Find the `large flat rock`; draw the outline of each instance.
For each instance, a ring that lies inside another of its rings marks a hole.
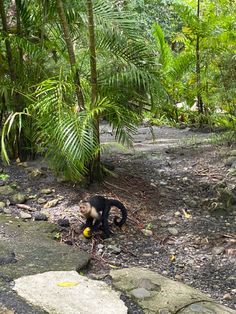
[[[112,270],[110,273],[113,279],[113,286],[127,294],[137,302],[144,311],[144,313],[150,314],[161,313],[170,314],[174,313],[189,314],[236,314],[236,311],[216,303],[205,294],[184,284],[167,278],[147,269],[134,267],[135,268],[129,268],[117,270]]]
[[[24,221],[3,215],[0,214],[0,272],[3,277],[16,278],[27,275],[49,271],[58,270],[73,270],[82,268],[86,266],[90,259],[90,257],[88,253],[81,251],[77,248],[73,248],[54,239],[54,236],[58,231],[56,226],[47,222],[42,222]],[[10,258],[12,254],[16,255],[14,259]]]
[[[77,272],[73,271],[67,272],[60,271],[56,272],[48,272],[40,274],[18,278],[15,282],[14,290],[22,297],[31,303],[32,303],[41,307],[50,313],[65,314],[123,314],[127,313],[127,309],[123,302],[120,299],[120,295],[109,287],[106,283],[99,281],[92,280],[78,274]]]
[[[80,250],[56,241],[54,238],[58,231],[57,226],[44,222],[25,221],[8,216],[0,214],[0,313],[11,313],[11,311],[18,314],[44,314],[46,312],[29,304],[15,293],[11,289],[9,283],[13,280],[20,277],[50,271],[57,270],[69,271],[82,268],[86,266],[90,259],[89,254]]]

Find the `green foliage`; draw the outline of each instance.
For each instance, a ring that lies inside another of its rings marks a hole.
[[[96,140],[95,134],[94,117],[105,117],[113,126],[116,138],[121,144],[132,145],[132,134],[135,130],[134,123],[138,118],[135,112],[108,100],[108,98],[98,99],[96,104],[92,106],[90,103],[86,103],[86,107],[84,111],[76,112],[73,102],[69,103],[69,96],[73,91],[74,85],[65,79],[61,73],[60,77],[46,80],[39,85],[35,94],[36,99],[33,105],[33,116],[38,117],[35,120],[35,138],[40,149],[48,159],[52,167],[57,173],[64,172],[65,177],[75,180],[80,180],[87,172],[87,167],[93,158],[97,155],[98,151],[102,149],[100,145]]]
[[[12,158],[14,154],[14,145],[20,137],[22,130],[23,124],[23,120],[25,116],[29,116],[29,114],[26,110],[23,112],[12,112],[6,120],[3,126],[2,132],[1,135],[1,156],[4,162],[6,162],[8,165],[10,161],[9,158],[9,154]]]
[[[10,176],[8,174],[2,173],[0,175],[0,180],[6,181]]]
[[[1,131],[1,153],[4,160],[9,162],[9,156],[17,158],[20,150],[25,149],[27,159],[38,151],[49,159],[56,172],[64,172],[68,178],[79,179],[86,174],[88,165],[97,154],[104,149],[95,136],[94,119],[105,118],[113,127],[117,141],[124,145],[132,145],[132,136],[146,109],[150,112],[145,115],[155,124],[178,125],[180,115],[184,117],[184,123],[197,124],[202,119],[211,126],[223,125],[235,130],[236,77],[235,73],[235,9],[230,4],[230,0],[201,1],[200,19],[196,13],[196,0],[143,0],[121,1],[93,0],[96,38],[98,97],[95,105],[91,103],[90,60],[88,49],[88,25],[86,1],[64,1],[67,20],[76,55],[76,67],[80,76],[82,90],[85,100],[85,111],[77,112],[75,106],[76,101],[74,81],[68,61],[67,47],[61,31],[54,1],[34,1],[22,0],[17,1],[20,19],[20,28],[16,29],[16,16],[12,16],[8,34],[0,33],[0,39],[3,43],[0,54],[0,105]],[[5,45],[6,38],[10,44],[16,73],[14,85],[10,78],[7,51]],[[198,35],[200,42],[201,84],[197,86],[196,71],[196,39]],[[199,92],[203,100],[205,109],[204,116],[190,110]],[[16,92],[21,95],[22,107],[26,110],[15,113],[13,96]],[[186,103],[185,108],[176,108],[176,102]],[[7,1],[5,5],[7,11],[11,2]]]

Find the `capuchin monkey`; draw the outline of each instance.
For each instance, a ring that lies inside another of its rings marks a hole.
[[[103,231],[106,239],[110,237],[110,233],[109,229],[108,218],[111,207],[114,206],[121,210],[122,217],[119,222],[117,215],[114,219],[114,224],[120,227],[126,222],[127,216],[127,210],[123,204],[119,201],[114,199],[109,199],[102,196],[95,196],[86,201],[81,201],[79,207],[80,205],[80,210],[82,214],[86,219],[85,227],[90,227],[93,231],[97,230],[100,224],[102,224]]]

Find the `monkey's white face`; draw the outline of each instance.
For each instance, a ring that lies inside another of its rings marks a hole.
[[[80,210],[80,212],[84,215],[86,215],[90,213],[91,209],[91,208],[90,204],[85,202],[81,202],[79,206]]]

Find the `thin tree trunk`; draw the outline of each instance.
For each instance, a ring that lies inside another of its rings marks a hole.
[[[62,0],[56,0],[56,5],[57,11],[60,21],[61,26],[63,31],[64,37],[66,44],[68,52],[71,67],[72,71],[74,74],[74,79],[76,86],[76,93],[78,105],[78,111],[79,111],[84,108],[84,99],[80,82],[80,78],[78,70],[76,67],[76,60],[73,45],[70,34],[68,22],[66,17]]]
[[[11,79],[12,85],[15,86],[17,79],[16,70],[15,72],[14,64],[10,42],[7,37],[8,33],[8,28],[7,23],[6,14],[4,6],[3,0],[0,0],[0,13],[2,22],[3,34],[5,38],[6,51],[7,55],[8,64],[9,70],[9,75]],[[13,94],[13,99],[14,107],[16,111],[20,111],[21,109],[21,107],[19,93],[15,92]]]
[[[96,106],[97,94],[97,77],[96,54],[96,48],[95,31],[93,13],[93,7],[92,0],[87,0],[88,27],[89,35],[89,41],[90,61],[91,83],[91,98],[92,106]],[[99,151],[93,161],[91,162],[90,167],[90,181],[100,181],[102,178],[101,168],[100,161],[100,151]],[[100,145],[99,119],[99,118],[98,114],[94,118],[94,127],[95,131],[94,133],[95,141]]]
[[[197,34],[196,43],[196,73],[197,91],[197,102],[198,112],[201,114],[203,114],[203,103],[201,93],[201,70],[200,65],[201,67],[200,54],[200,38],[199,34]],[[200,0],[198,0],[197,9],[197,16],[200,21]]]

